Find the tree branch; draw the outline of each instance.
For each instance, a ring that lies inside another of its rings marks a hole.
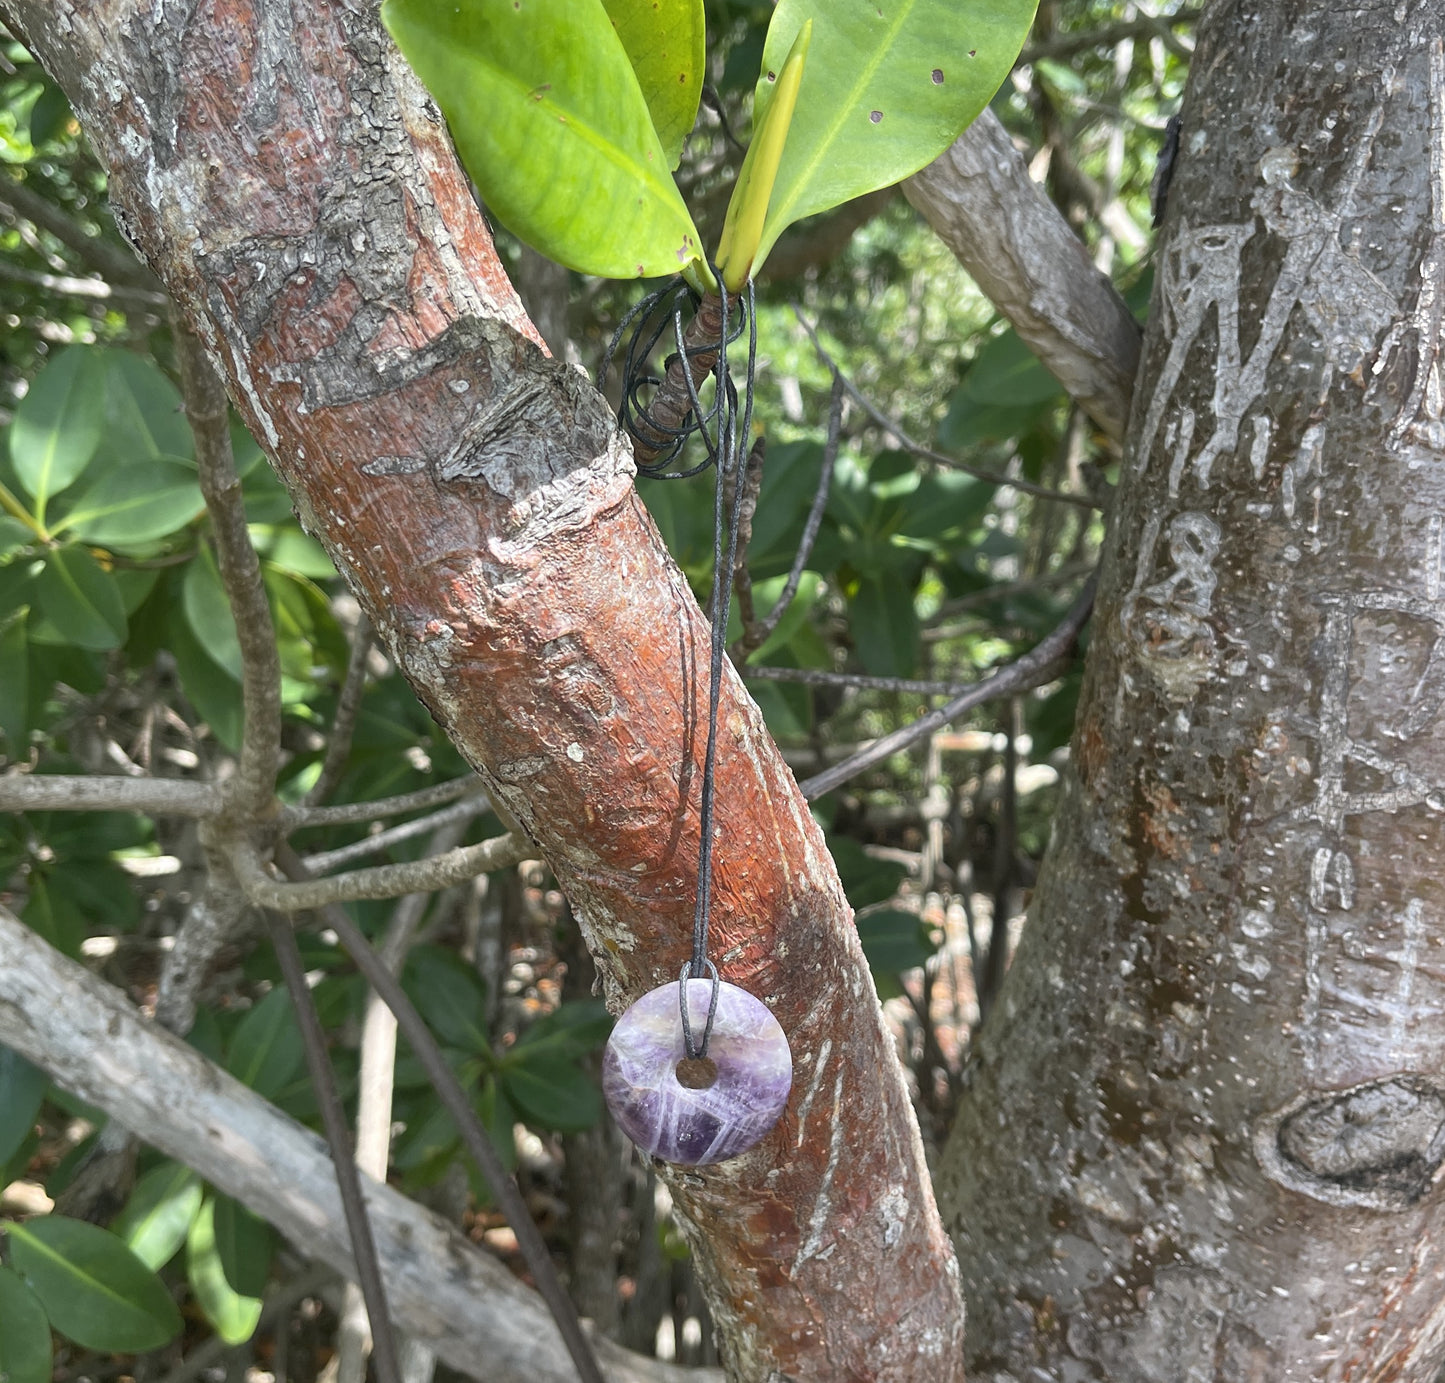
[[[258,558],[250,540],[239,477],[236,472],[230,436],[228,397],[205,349],[178,312],[172,320],[184,407],[194,435],[200,486],[207,505],[216,548],[219,573],[235,623],[241,653],[243,729],[239,763],[233,792],[235,809],[247,817],[260,818],[272,809],[280,754],[281,714],[278,642]]]
[[[148,778],[22,774],[13,772],[0,776],[0,810],[16,812],[55,810],[76,811],[133,811],[153,816],[169,815],[198,819],[214,816],[222,810],[222,795],[214,785],[184,780]]]
[[[330,851],[318,852],[305,858],[305,864],[312,875],[323,876],[343,865],[370,855],[383,852],[395,845],[454,823],[462,823],[491,810],[491,802],[479,790],[432,814],[414,819]]]
[[[322,806],[296,806],[283,808],[280,817],[280,827],[284,834],[311,827],[366,823],[451,802],[467,794],[486,791],[481,781],[476,775],[467,775],[404,794],[362,802]]]
[[[1106,434],[1117,441],[1123,438],[1140,351],[1141,329],[1108,279],[1093,266],[1082,243],[1029,174],[1025,163],[995,116],[987,109],[942,156],[903,184],[904,192],[1022,338]]]
[[[230,858],[240,884],[253,904],[287,913],[348,901],[399,897],[412,892],[437,890],[538,856],[534,846],[519,834],[507,834],[420,860],[376,867],[299,883],[279,883],[266,873],[257,854],[248,843],[236,843]]]
[[[56,952],[0,905],[0,1040],[48,1072],[63,1089],[94,1105],[276,1226],[306,1256],[326,1263],[348,1278],[354,1273],[331,1164],[315,1135],[294,1122],[187,1044],[143,1019],[120,992]],[[394,1309],[409,1333],[428,1342],[449,1366],[490,1383],[577,1383],[575,1371],[539,1298],[442,1218],[388,1187],[366,1179],[364,1189]],[[597,1342],[612,1383],[723,1383],[720,1371],[676,1368]]]
[[[353,736],[366,684],[366,665],[374,642],[370,620],[362,612],[354,631],[345,675],[342,683],[322,765],[316,781],[305,796],[304,805],[308,807],[324,803],[340,780],[350,756]]]
[[[946,704],[893,733],[880,738],[850,758],[799,784],[805,797],[813,801],[868,768],[917,742],[979,704],[1028,690],[1051,679],[1068,656],[1092,609],[1098,574],[1092,575],[1062,622],[1033,649]]]
[[[1130,38],[1160,38],[1175,55],[1188,59],[1194,49],[1174,32],[1174,28],[1192,25],[1200,18],[1200,9],[1186,9],[1167,15],[1141,15],[1136,18],[1121,20],[1086,31],[1059,34],[1024,48],[1018,60],[1021,66],[1043,59],[1069,58],[1086,49],[1108,47]]]
[[[30,269],[0,261],[0,278],[27,284],[64,296],[138,303],[155,307],[166,307],[170,301],[164,294],[123,284],[113,284],[104,280],[49,273]]]
[[[806,319],[799,308],[794,304],[794,314],[808,336],[819,359],[846,391],[873,421],[892,435],[903,449],[917,456],[999,486],[1009,486],[1020,492],[1089,509],[1099,509],[1099,504],[1089,496],[1051,489],[1017,477],[974,465],[917,443],[907,433],[899,422],[882,411],[847,378],[822,344],[815,329]]]

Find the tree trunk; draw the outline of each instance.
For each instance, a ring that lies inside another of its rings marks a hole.
[[[1439,4],[1235,3],[1213,7],[1199,35],[1144,358],[1106,559],[1068,790],[1019,954],[974,1059],[938,1188],[964,1267],[974,1378],[1167,1383],[1171,1380],[1432,1380],[1445,1357],[1445,1209],[1437,1185],[1445,1152],[1445,886],[1440,875],[1445,784],[1444,462],[1441,358],[1445,271],[1445,76]]]
[[[676,975],[689,950],[708,653],[708,628],[632,488],[630,456],[601,398],[576,370],[548,359],[504,276],[435,110],[379,27],[374,4],[342,0],[11,0],[16,27],[64,87],[109,171],[116,218],[208,343],[245,418],[416,690],[504,805],[541,847],[576,909],[614,1011]],[[792,1102],[777,1128],[754,1152],[713,1169],[663,1169],[691,1243],[730,1374],[738,1378],[947,1380],[958,1376],[962,1319],[952,1250],[938,1220],[902,1072],[887,1037],[848,908],[821,836],[750,700],[729,667],[723,693],[714,936],[721,971],[767,1001],[790,1038],[796,1067]]]

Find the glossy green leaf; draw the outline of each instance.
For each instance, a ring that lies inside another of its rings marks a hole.
[[[300,1070],[304,1061],[304,1051],[300,1032],[288,994],[284,988],[278,987],[268,992],[243,1018],[233,1034],[228,1049],[227,1068],[236,1078],[266,1098],[274,1098]]]
[[[217,665],[239,681],[242,671],[242,657],[234,620],[213,552],[204,544],[186,568],[182,589],[182,604],[190,630],[199,644]]]
[[[275,1246],[274,1234],[269,1224],[229,1196],[217,1195],[215,1199],[214,1232],[216,1245],[227,1281],[243,1296],[261,1297],[268,1279]]]
[[[5,1164],[31,1131],[49,1084],[48,1075],[7,1046],[0,1045],[0,1164]]]
[[[10,452],[17,478],[35,502],[37,518],[43,518],[49,499],[76,480],[93,457],[101,440],[104,420],[105,382],[98,358],[93,350],[79,345],[60,352],[32,381],[29,390],[16,408],[9,432]]]
[[[562,1132],[575,1132],[592,1126],[602,1113],[602,1096],[596,1083],[572,1058],[542,1049],[533,1053],[519,1046],[512,1049],[501,1068],[502,1088],[526,1120],[546,1129]]]
[[[187,1238],[187,1279],[198,1303],[222,1340],[232,1346],[245,1343],[255,1333],[262,1307],[261,1299],[239,1293],[228,1280],[216,1238],[216,1199],[207,1198],[191,1225]]]
[[[964,7],[951,0],[904,0],[885,6],[866,0],[779,0],[771,22],[755,99],[754,126],[764,119],[776,76],[803,23],[812,18],[815,26],[802,85],[753,271],[787,225],[908,177],[943,152],[982,110],[1008,74],[1032,23],[1036,0],[976,0]]]
[[[168,1161],[150,1170],[138,1180],[125,1206],[110,1227],[143,1263],[154,1272],[162,1268],[185,1242],[191,1225],[200,1209],[203,1195],[201,1183],[194,1173],[180,1163]]]
[[[441,1044],[479,1055],[490,1054],[491,1046],[487,1030],[485,983],[475,968],[439,946],[416,946],[408,956],[403,976],[404,986]]]
[[[169,621],[169,648],[175,659],[182,689],[195,711],[208,726],[222,745],[233,752],[239,749],[243,724],[243,710],[239,682],[220,667],[202,648],[181,608],[174,608]]]
[[[919,915],[898,909],[884,909],[857,919],[857,928],[865,956],[873,970],[887,974],[893,974],[923,966],[936,950]]]
[[[529,1057],[545,1052],[554,1055],[576,1058],[603,1046],[612,1030],[613,1020],[602,999],[567,1001],[528,1028],[519,1038],[512,1051],[528,1050]]]
[[[491,212],[524,241],[559,263],[580,271],[616,278],[674,275],[700,257],[700,240],[674,181],[627,54],[599,0],[457,0],[440,6],[431,0],[387,0],[381,9],[384,23],[449,120],[457,151]]]
[[[41,1301],[19,1275],[10,1269],[0,1265],[0,1379],[7,1383],[51,1383],[53,1356],[50,1325]]]
[[[81,496],[56,529],[67,531],[92,544],[121,548],[152,542],[182,528],[201,513],[205,507],[194,468],[174,461],[159,459],[112,468]]]
[[[4,750],[11,759],[21,759],[28,738],[29,718],[29,671],[28,636],[24,610],[0,629],[0,734],[4,739]]]
[[[127,623],[121,592],[116,582],[84,548],[69,546],[51,550],[35,584],[36,602],[42,613],[66,641],[83,649],[105,651],[119,646],[125,639]]]
[[[54,1215],[7,1225],[12,1265],[40,1300],[54,1329],[84,1348],[107,1352],[139,1352],[155,1349],[171,1340],[181,1330],[182,1320],[164,1285],[116,1235],[89,1223]]]
[[[771,634],[747,660],[763,666],[769,663],[790,644],[804,626],[822,591],[822,579],[816,572],[805,571],[800,579],[792,600]],[[754,583],[754,606],[760,611],[769,612],[783,593],[787,580],[785,575]]]
[[[1022,406],[1036,404],[1064,395],[1063,386],[1039,361],[1036,355],[1013,330],[1006,330],[986,340],[964,375],[958,390],[965,397],[981,405],[1002,406]]]
[[[670,169],[678,166],[684,141],[695,124],[705,71],[705,21],[703,0],[602,0],[631,64]]]
[[[154,362],[132,351],[113,349],[104,351],[105,387],[105,428],[98,454],[125,464],[160,459],[191,461],[194,455],[194,440],[178,389]]]

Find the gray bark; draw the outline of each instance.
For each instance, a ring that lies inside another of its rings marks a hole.
[[[1438,1188],[1445,1154],[1445,886],[1439,874],[1445,801],[1445,645],[1442,306],[1445,302],[1445,66],[1438,4],[1237,3],[1217,4],[1202,30],[1100,595],[1067,796],[1019,953],[967,1074],[967,1093],[937,1183],[966,1281],[972,1378],[1167,1383],[1173,1380],[1429,1380],[1445,1358],[1445,1207]]]

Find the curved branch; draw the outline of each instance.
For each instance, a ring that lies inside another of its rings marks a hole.
[[[288,913],[346,901],[393,898],[414,892],[437,890],[538,856],[535,847],[521,835],[509,834],[419,860],[377,867],[304,882],[284,883],[272,879],[262,867],[259,856],[248,846],[236,847],[231,856],[236,875],[252,904]]]
[[[904,193],[1043,363],[1109,437],[1123,439],[1140,352],[1142,330],[1109,280],[1093,265],[1083,244],[1029,174],[1024,160],[993,113],[986,110],[942,156],[903,184]]]
[[[849,758],[800,784],[800,789],[808,800],[815,800],[864,770],[919,741],[975,706],[1036,687],[1056,676],[1091,613],[1097,584],[1097,573],[1091,576],[1062,622],[1030,651],[966,691],[942,707],[881,738]]]
[[[306,1257],[324,1262],[349,1279],[354,1272],[330,1160],[315,1136],[181,1040],[142,1018],[119,991],[57,952],[0,905],[0,1040],[48,1072],[62,1088],[99,1108],[162,1152],[179,1160],[278,1228]],[[449,1366],[488,1383],[576,1383],[576,1372],[539,1297],[437,1214],[367,1177],[363,1187],[394,1310],[407,1333],[428,1343]],[[595,1345],[611,1383],[723,1383],[720,1370],[685,1370],[634,1355],[600,1339]]]
[[[297,806],[282,808],[280,823],[283,833],[311,827],[366,823],[451,802],[467,794],[485,792],[484,784],[474,775],[468,775],[407,793],[363,802],[321,806]]]

